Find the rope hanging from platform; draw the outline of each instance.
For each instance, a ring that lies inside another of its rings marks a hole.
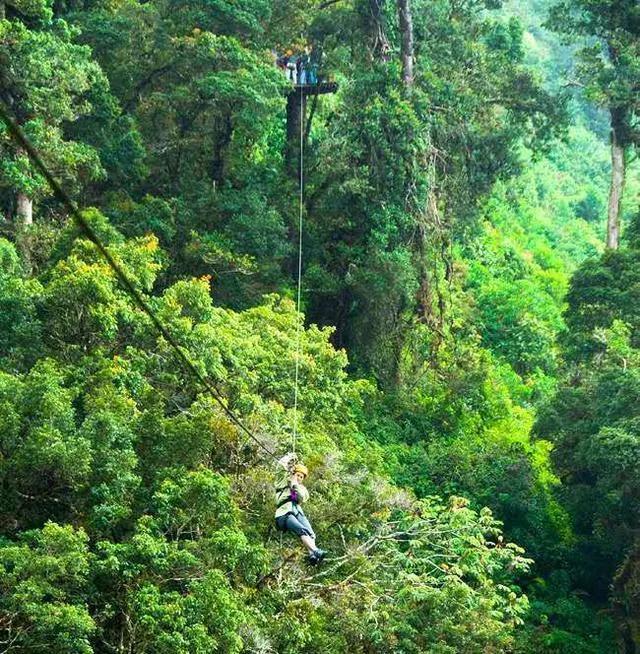
[[[296,449],[298,418],[299,372],[301,349],[301,332],[302,328],[301,307],[302,266],[303,246],[303,222],[304,200],[304,123],[305,113],[304,109],[305,103],[303,90],[300,86],[300,136],[299,159],[299,198],[298,247],[297,286],[296,321],[297,319],[296,342],[295,369],[294,392],[294,409],[292,443],[292,451],[295,455]]]

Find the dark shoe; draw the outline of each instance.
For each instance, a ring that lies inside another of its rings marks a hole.
[[[319,563],[324,559],[326,555],[326,551],[319,549],[317,549],[309,555],[309,562],[315,565]]]

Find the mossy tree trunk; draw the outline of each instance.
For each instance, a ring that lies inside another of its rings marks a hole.
[[[620,228],[620,218],[626,171],[624,136],[624,111],[617,108],[611,110],[611,159],[612,167],[608,209],[607,232],[607,247],[614,250],[619,248]]]
[[[399,26],[401,39],[400,50],[402,65],[402,77],[403,83],[408,90],[413,86],[414,75],[413,65],[414,57],[414,46],[413,23],[410,4],[410,0],[397,0]]]
[[[33,225],[33,201],[24,193],[20,192],[17,194],[16,209],[16,215],[18,222],[22,225]]]

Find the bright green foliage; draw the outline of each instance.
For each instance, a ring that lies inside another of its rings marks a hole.
[[[554,457],[566,484],[564,493],[579,535],[583,538],[585,555],[589,544],[589,560],[596,562],[600,573],[597,577],[591,574],[583,582],[603,593],[613,574],[613,568],[621,562],[625,551],[632,543],[637,524],[639,491],[637,471],[639,446],[637,397],[640,390],[640,353],[630,345],[628,326],[616,319],[610,329],[595,328],[592,336],[598,341],[600,353],[588,366],[581,368],[577,379],[561,388],[553,402],[540,417],[537,432],[555,443]]]
[[[559,308],[539,284],[528,280],[519,280],[505,281],[501,280],[483,284],[478,294],[478,302],[483,316],[481,324],[487,346],[491,348],[509,361],[516,371],[522,375],[530,375],[538,371],[545,373],[553,372],[555,360],[554,351],[554,339],[562,324]]]
[[[616,319],[622,320],[628,325],[632,344],[638,345],[640,319],[639,308],[638,263],[640,252],[634,248],[617,252],[605,253],[601,259],[590,259],[576,272],[568,297],[569,309],[567,315],[568,333],[566,339],[572,360],[588,360],[605,350],[607,346],[602,330],[610,329]]]
[[[38,524],[43,511],[49,516],[66,514],[71,492],[85,483],[90,464],[90,443],[76,430],[74,405],[75,393],[64,386],[64,379],[57,365],[52,360],[40,360],[24,380],[2,373],[2,391],[4,411],[2,441],[3,458],[0,463],[3,481],[2,502],[7,515],[21,530]]]
[[[252,48],[250,39],[259,34],[272,9],[266,2],[247,3],[246,7],[185,1],[178,9],[171,3],[142,4],[121,2],[72,15],[83,25],[84,36],[104,69],[122,106],[135,120],[146,155],[145,168],[135,173],[145,181],[141,188],[151,188],[153,197],[141,195],[129,178],[119,185],[118,181],[130,165],[124,152],[112,161],[121,169],[112,179],[117,194],[109,198],[107,210],[130,236],[153,231],[173,253],[174,274],[210,274],[215,277],[221,300],[235,306],[258,300],[262,293],[280,286],[282,261],[289,251],[283,215],[273,198],[278,196],[276,167],[281,159],[273,141],[279,128],[285,82],[265,49]]]
[[[85,352],[99,344],[106,345],[115,341],[120,331],[137,320],[114,274],[93,244],[83,239],[71,240],[76,233],[75,228],[69,227],[62,237],[57,253],[62,254],[70,247],[67,257],[58,261],[47,274],[47,283],[42,300],[42,313],[47,323],[46,338],[55,350],[65,348],[67,352]],[[111,251],[131,281],[142,290],[149,290],[155,279],[159,266],[157,262],[157,239],[152,235],[135,240],[133,246],[123,247],[123,239],[105,220],[99,213],[93,211],[86,214],[96,230],[111,245]]]
[[[3,639],[19,629],[21,646],[29,650],[50,637],[62,652],[102,652],[121,643],[139,652],[239,652],[262,642],[281,652],[298,652],[300,645],[331,651],[454,651],[484,652],[488,648],[509,647],[528,604],[514,577],[529,567],[520,548],[503,542],[499,525],[488,509],[476,514],[459,498],[446,507],[435,499],[418,502],[383,480],[381,455],[359,430],[357,420],[372,386],[346,377],[346,356],[329,345],[330,330],[304,329],[302,343],[299,447],[314,471],[312,516],[318,532],[337,558],[319,577],[304,574],[297,556],[280,571],[282,553],[274,541],[262,545],[272,520],[271,485],[274,464],[240,434],[209,397],[200,396],[167,347],[106,274],[98,274],[95,248],[79,238],[70,244],[68,228],[55,249],[57,261],[43,276],[42,340],[45,357],[24,374],[2,373],[1,522],[4,535],[0,559],[10,573],[3,576],[0,627]],[[239,313],[213,306],[207,279],[182,280],[151,300],[162,318],[199,367],[225,389],[225,395],[249,425],[260,425],[259,437],[269,448],[287,449],[293,398],[293,368],[298,317],[291,302],[272,297],[261,306]],[[142,291],[153,278],[154,247],[123,239],[95,213],[91,219]],[[61,343],[61,315],[51,307],[73,306],[79,317],[74,339]],[[15,257],[6,245],[5,267],[15,275]],[[280,625],[292,618],[298,626],[295,637]],[[46,556],[56,572],[50,574],[37,557]],[[59,305],[74,287],[73,303]]]
[[[637,250],[632,247],[587,260],[574,275],[568,295],[566,318],[568,330],[565,339],[565,356],[570,366],[556,395],[541,414],[535,431],[555,444],[553,458],[564,483],[562,498],[570,513],[579,540],[574,563],[574,576],[595,594],[603,597],[607,594],[617,567],[626,564],[629,576],[634,574],[633,544],[638,525],[638,397],[640,390],[640,355],[637,348]],[[634,593],[626,583],[627,578],[620,572],[620,590],[616,600],[616,617],[618,632],[631,643],[638,627],[631,608]],[[590,572],[583,573],[585,563]]]
[[[585,189],[583,164],[577,161],[579,151],[590,145],[599,154],[603,153],[583,130],[575,130],[569,143],[553,151],[548,160],[538,162],[509,186],[499,184],[483,208],[485,218],[484,233],[465,248],[465,257],[469,262],[468,280],[476,302],[479,315],[478,323],[485,345],[508,362],[518,374],[529,380],[555,374],[558,358],[555,341],[564,324],[561,314],[568,283],[568,275],[579,262],[598,251],[598,237],[582,215]],[[602,215],[605,207],[602,203],[597,211]],[[606,175],[599,180],[606,187]]]
[[[638,63],[640,51],[640,17],[636,3],[631,0],[581,0],[577,2],[562,0],[552,7],[549,23],[554,29],[577,42],[580,47],[578,54],[580,61],[577,70],[585,89],[585,96],[607,110],[610,126],[612,164],[611,187],[607,227],[607,245],[616,250],[619,245],[620,219],[619,213],[624,190],[624,182],[631,149],[638,144],[640,136],[637,127],[637,118],[640,107],[637,91],[640,80],[640,67]]]
[[[34,13],[41,22],[41,29],[31,29],[30,22],[24,23],[19,19],[0,20],[0,76],[2,100],[32,141],[42,152],[45,159],[58,178],[62,180],[73,190],[101,176],[102,170],[95,151],[85,143],[68,140],[65,136],[63,125],[77,120],[91,111],[90,94],[95,87],[107,88],[107,82],[97,64],[91,60],[89,50],[73,43],[76,30],[61,20],[52,21],[49,2],[26,7],[28,14]],[[0,192],[23,193],[31,199],[39,199],[51,194],[46,182],[35,170],[24,152],[19,151],[11,142],[4,126],[0,127]],[[19,6],[17,16],[23,16]]]
[[[180,359],[122,288],[94,246],[47,195],[48,189],[4,133],[0,137],[0,209],[6,217],[0,251],[0,649],[111,654],[272,653],[611,654],[610,623],[598,619],[581,583],[588,572],[598,592],[614,580],[616,626],[634,629],[635,549],[626,550],[637,527],[637,343],[632,249],[596,262],[609,173],[606,142],[579,124],[565,132],[566,112],[557,72],[572,56],[539,26],[550,0],[519,3],[517,20],[495,0],[413,0],[415,80],[402,84],[397,4],[362,0],[333,2],[66,0],[0,0],[0,90],[121,267],[192,361],[257,438],[248,438],[182,366]],[[337,93],[307,99],[304,152],[302,320],[291,299],[296,293],[299,185],[285,127],[288,83],[274,65],[274,55],[309,44],[321,51],[322,75],[338,82]],[[298,335],[300,348],[296,448],[311,469],[309,515],[330,558],[321,568],[307,568],[299,542],[273,531],[273,459],[291,448]],[[25,193],[39,201],[38,226],[14,233],[15,196]],[[564,360],[590,363],[564,382]],[[638,181],[629,175],[629,218]],[[585,125],[599,125],[581,99]],[[635,248],[638,226],[632,222],[627,242]],[[532,440],[538,406],[546,407]]]
[[[125,195],[118,195],[111,198],[110,207],[110,217],[120,230],[132,236],[142,236],[152,233],[157,236],[161,244],[168,245],[176,235],[176,204],[148,195],[139,202],[135,202]]]
[[[305,287],[314,292],[307,301],[311,320],[337,327],[336,343],[349,346],[354,364],[389,384],[396,378],[400,356],[415,309],[429,322],[437,323],[435,290],[443,274],[438,252],[446,246],[447,234],[436,233],[458,213],[469,219],[476,199],[490,188],[496,178],[517,167],[516,143],[522,139],[539,146],[558,129],[563,103],[547,94],[524,64],[520,25],[486,15],[483,3],[420,3],[414,8],[418,75],[410,98],[400,87],[397,63],[371,56],[371,27],[366,6],[332,3],[319,9],[302,2],[282,6],[251,0],[241,6],[188,1],[176,11],[162,3],[139,4],[124,2],[65,8],[82,26],[82,39],[90,44],[125,112],[135,120],[147,157],[143,183],[134,184],[115,174],[104,211],[115,218],[129,236],[153,230],[171,253],[171,279],[186,274],[213,275],[219,302],[237,308],[257,303],[264,292],[283,290],[291,278],[297,217],[290,180],[284,178],[282,162],[285,81],[274,67],[270,48],[280,53],[300,41],[301,23],[325,54],[326,73],[345,79],[338,98],[309,99],[309,139],[306,146],[307,193]],[[391,3],[382,9],[392,45],[397,41]],[[115,161],[110,145],[98,145],[103,160]],[[433,257],[435,270],[424,261]]]
[[[548,443],[531,442],[530,434],[533,418],[531,410],[516,406],[510,396],[526,399],[530,392],[506,365],[498,365],[488,352],[466,350],[447,360],[446,374],[443,370],[425,371],[420,382],[412,391],[406,389],[391,401],[378,396],[369,401],[365,415],[366,432],[384,443],[388,469],[398,482],[411,487],[422,497],[438,493],[464,495],[472,498],[475,506],[490,506],[506,524],[509,537],[524,545],[543,569],[561,564],[571,541],[571,531],[567,513],[553,496],[559,481],[551,470]]]
[[[37,345],[40,341],[41,326],[37,313],[36,302],[42,292],[42,287],[36,280],[25,279],[22,274],[20,261],[13,245],[4,239],[0,239],[0,329],[3,335],[0,345],[0,355],[10,369],[25,360],[32,361],[41,353]]]
[[[508,649],[513,642],[507,625],[519,624],[527,603],[501,575],[510,567],[524,571],[528,565],[518,548],[510,544],[505,545],[495,530],[496,524],[488,509],[478,515],[466,508],[460,498],[454,498],[448,511],[431,500],[415,505],[415,516],[392,520],[384,527],[379,529],[355,551],[348,552],[324,574],[337,582],[346,575],[359,583],[345,586],[344,591],[335,597],[332,604],[322,602],[311,621],[296,634],[299,642],[283,647],[282,636],[278,651],[295,652],[301,641],[312,648],[346,651],[413,652],[430,651],[448,653],[461,651],[482,652],[491,647]],[[307,583],[297,578],[285,580],[308,589],[306,595],[290,602],[289,610],[298,616],[310,611],[312,606],[310,594],[315,584],[313,575]],[[319,647],[315,642],[314,628],[320,628],[323,635]],[[372,609],[363,624],[361,612],[368,606]],[[478,620],[471,630],[468,620],[475,614]],[[458,553],[452,556],[445,554],[453,551]]]
[[[614,640],[613,624],[611,622],[594,620],[593,609],[584,601],[583,592],[573,591],[570,577],[565,571],[551,573],[547,579],[536,578],[530,588],[535,594],[525,629],[515,651],[519,653],[560,654],[597,654],[610,651]]]
[[[427,4],[425,13],[418,18],[417,29],[424,30],[427,36],[422,51],[428,97],[438,109],[434,113],[438,146],[459,162],[460,177],[447,175],[457,179],[454,188],[457,192],[448,202],[472,199],[490,188],[496,176],[511,172],[518,165],[513,146],[522,137],[538,146],[546,141],[562,123],[563,99],[549,95],[531,70],[523,65],[525,53],[522,42],[522,27],[516,19],[506,21],[485,11],[484,2],[470,2],[458,3],[438,2]]]
[[[89,642],[95,631],[95,623],[88,610],[87,599],[90,558],[86,533],[70,526],[62,527],[48,522],[40,529],[25,532],[17,543],[0,539],[0,631],[8,645],[8,651],[50,648],[62,654],[90,654],[93,650]]]
[[[637,63],[638,57],[640,23],[637,5],[630,0],[583,0],[576,2],[558,2],[552,9],[550,23],[557,31],[579,38],[582,46],[580,53],[581,64],[578,69],[587,83],[587,93],[589,98],[608,107],[623,110],[625,117],[626,139],[632,138],[630,129],[637,106],[637,95],[635,90],[640,79],[640,68]]]
[[[497,178],[517,168],[515,143],[524,137],[538,148],[556,128],[563,106],[561,98],[552,100],[522,63],[521,30],[515,22],[506,24],[487,15],[481,3],[419,3],[414,9],[418,74],[409,98],[398,86],[399,70],[395,65],[375,61],[375,54],[356,47],[349,55],[357,64],[353,82],[344,92],[345,109],[332,127],[331,140],[323,143],[320,128],[317,135],[318,146],[307,155],[313,163],[319,157],[321,174],[308,181],[313,206],[308,219],[313,229],[308,250],[306,284],[314,291],[309,308],[311,318],[337,326],[338,342],[347,346],[358,369],[371,372],[388,387],[397,381],[409,325],[415,316],[441,329],[443,296],[437,290],[443,277],[451,274],[446,256],[449,221],[471,219],[477,199],[490,189]],[[386,5],[386,24],[392,24],[392,5]]]

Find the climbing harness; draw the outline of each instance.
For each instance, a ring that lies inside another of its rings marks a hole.
[[[276,511],[283,506],[291,502],[295,514],[295,510],[297,507],[299,498],[296,490],[292,488],[288,483],[287,485],[276,489],[276,493],[280,498],[276,505]],[[286,495],[282,495],[285,491],[289,491]]]
[[[292,504],[292,511],[295,515],[300,501],[297,490],[291,486],[290,480],[281,486],[275,488],[276,498],[276,511],[288,503]],[[297,459],[294,455],[289,462],[287,472],[290,476],[296,473],[300,473],[307,477],[308,475],[308,468],[303,464],[297,461]]]

